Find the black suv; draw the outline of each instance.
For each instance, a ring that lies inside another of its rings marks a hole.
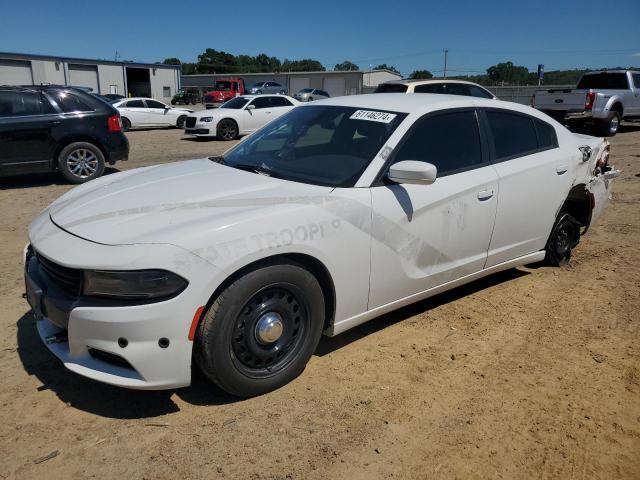
[[[71,183],[82,183],[101,176],[107,163],[112,165],[119,160],[128,160],[129,143],[122,131],[120,116],[114,107],[97,97],[73,87],[48,85],[50,86],[0,86],[0,177],[28,173],[58,171]]]

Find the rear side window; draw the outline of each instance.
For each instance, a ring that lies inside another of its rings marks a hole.
[[[622,72],[618,73],[610,73],[602,72],[604,73],[588,74],[584,75],[580,80],[577,86],[577,89],[614,89],[623,90],[629,88],[626,73]]]
[[[0,117],[12,117],[51,114],[56,113],[50,103],[41,93],[37,92],[3,91],[0,91]]]
[[[413,88],[415,93],[429,93],[442,94],[446,93],[444,88],[444,84],[424,84],[422,85],[417,85]]]
[[[474,85],[470,85],[468,86],[470,93],[471,96],[476,97],[492,99],[493,95],[489,92],[481,88]]]
[[[401,84],[379,84],[374,93],[406,93],[407,89],[407,85]]]
[[[468,85],[455,83],[445,84],[445,93],[452,95],[470,96]]]
[[[547,123],[537,119],[534,122],[537,134],[538,141],[538,145],[539,149],[547,149],[559,147],[558,146],[557,136],[555,130],[552,126]]]
[[[479,131],[475,113],[471,111],[454,112],[432,115],[418,121],[415,127],[409,133],[394,159],[394,163],[406,160],[416,160],[431,163],[437,167],[439,177],[452,174],[483,165]]]
[[[142,100],[133,100],[128,102],[127,101],[126,106],[128,108],[145,108],[145,106]]]
[[[523,156],[533,152],[538,149],[538,144],[535,126],[532,118],[526,116],[503,112],[491,111],[485,111],[494,142],[496,160],[500,161],[519,156]]]
[[[63,112],[67,113],[76,112],[88,112],[96,110],[77,95],[73,93],[65,91],[58,91],[53,95],[56,102]]]

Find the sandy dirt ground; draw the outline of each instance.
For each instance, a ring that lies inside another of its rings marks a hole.
[[[624,170],[615,183],[613,201],[600,220],[579,245],[569,266],[558,269],[539,265],[507,271],[387,315],[333,339],[324,338],[303,375],[282,390],[244,401],[227,396],[198,376],[191,387],[169,392],[134,392],[98,384],[66,371],[41,343],[23,293],[21,256],[28,223],[50,202],[70,188],[55,175],[0,181],[0,478],[23,479],[217,479],[489,479],[640,479],[640,144],[640,127],[627,126],[612,140],[612,163]],[[131,132],[131,161],[116,166],[120,169],[220,153],[230,144],[183,139],[180,130]]]

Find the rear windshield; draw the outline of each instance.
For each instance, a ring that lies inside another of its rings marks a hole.
[[[405,93],[407,90],[407,85],[401,84],[393,84],[390,83],[386,84],[380,84],[373,93]]]
[[[217,81],[215,85],[215,90],[218,91],[227,91],[231,90],[231,82],[227,81]]]
[[[621,72],[622,73],[608,73],[586,74],[580,80],[576,89],[618,89],[620,90],[629,88],[626,74]]]

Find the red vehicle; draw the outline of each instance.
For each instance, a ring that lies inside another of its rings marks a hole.
[[[203,102],[206,109],[214,108],[233,98],[245,94],[245,89],[244,80],[240,78],[233,79],[226,79],[216,80],[213,90],[206,92],[203,97]]]

